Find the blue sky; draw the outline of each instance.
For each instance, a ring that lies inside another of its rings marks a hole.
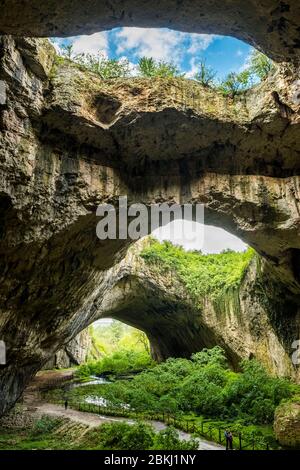
[[[96,54],[100,51],[110,58],[119,58],[126,57],[134,66],[140,57],[144,56],[175,63],[182,72],[186,73],[188,77],[192,77],[197,70],[197,65],[202,59],[217,72],[217,78],[222,78],[231,71],[237,72],[243,69],[252,50],[250,46],[234,38],[221,36],[202,34],[193,34],[178,32],[173,30],[165,29],[120,28],[109,31],[105,31],[88,36],[80,36],[64,39],[54,39],[55,43],[59,45],[73,43],[75,53],[87,52]]]

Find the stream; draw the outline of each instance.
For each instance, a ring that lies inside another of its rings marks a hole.
[[[89,381],[81,383],[78,382],[76,383],[69,384],[67,389],[70,390],[75,388],[88,386],[93,385],[102,385],[112,383],[110,380],[105,377],[101,376],[95,376],[91,375]],[[109,402],[108,400],[103,397],[88,396],[84,398],[84,402],[89,404],[98,405],[104,407],[108,407],[110,403]],[[120,407],[125,409],[129,409],[131,407],[127,404],[120,404]]]

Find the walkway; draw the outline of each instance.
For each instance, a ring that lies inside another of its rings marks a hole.
[[[95,427],[108,422],[126,422],[129,424],[133,424],[134,420],[127,419],[122,417],[109,417],[92,413],[78,411],[69,408],[66,411],[63,406],[46,403],[39,402],[30,404],[34,407],[39,415],[45,414],[53,416],[65,417],[73,421],[87,425],[91,427]],[[224,447],[218,444],[201,438],[197,438],[199,445],[198,450],[224,450]],[[149,421],[148,423],[152,425],[156,431],[164,430],[167,426],[166,424],[158,421]],[[181,440],[186,440],[192,437],[191,435],[178,429],[179,435]]]

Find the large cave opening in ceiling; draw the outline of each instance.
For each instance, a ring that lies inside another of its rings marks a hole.
[[[212,226],[186,220],[178,220],[178,219],[170,223],[153,231],[151,234],[161,242],[168,241],[176,245],[182,246],[186,251],[191,250],[201,251],[204,254],[213,254],[220,253],[227,250],[231,250],[237,252],[241,252],[246,250],[248,246],[236,236],[219,227]]]
[[[110,78],[143,76],[150,77],[160,76],[164,78],[177,77],[197,80],[204,84],[221,88],[222,83],[224,83],[230,74],[234,74],[239,82],[236,86],[242,90],[249,88],[259,82],[262,77],[258,70],[252,70],[251,76],[247,77],[247,70],[250,74],[251,62],[256,53],[258,62],[262,60],[263,54],[259,54],[253,47],[238,39],[232,37],[213,34],[206,34],[188,33],[165,28],[149,28],[123,27],[88,35],[74,36],[66,38],[51,38],[59,54],[70,60],[95,72],[103,78]],[[152,59],[152,64],[146,63],[142,69],[143,59]],[[272,62],[266,58],[266,67],[272,67]],[[152,67],[156,66],[156,70],[148,70]]]

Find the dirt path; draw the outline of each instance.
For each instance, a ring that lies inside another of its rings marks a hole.
[[[77,411],[69,408],[66,411],[63,406],[56,405],[48,403],[35,403],[35,412],[40,415],[47,414],[47,415],[63,417],[67,418],[73,421],[87,425],[91,427],[95,427],[108,422],[125,422],[129,424],[133,424],[136,421],[120,417],[110,417],[101,415],[97,415],[93,413],[83,412]],[[215,443],[200,438],[196,438],[199,443],[198,450],[224,450],[224,447]],[[168,425],[158,421],[149,421],[148,423],[152,425],[156,431],[164,430]],[[178,430],[181,441],[189,439],[191,435],[185,432]]]
[[[38,392],[39,388],[52,382],[61,379],[67,381],[73,378],[74,371],[70,369],[71,370],[59,371],[42,371],[38,373],[30,385],[26,390],[24,394],[24,405],[30,410],[40,416],[44,414],[54,416],[64,417],[69,419],[74,422],[80,423],[91,427],[95,427],[108,422],[125,422],[129,424],[134,424],[134,420],[129,419],[122,417],[114,417],[79,411],[69,408],[67,410],[62,406],[49,403],[42,401]],[[225,450],[224,447],[211,441],[208,441],[202,438],[197,438],[199,445],[198,450]],[[164,429],[168,426],[160,421],[148,421],[154,428],[157,432]],[[181,440],[187,440],[192,436],[184,431],[178,430],[179,434]]]

